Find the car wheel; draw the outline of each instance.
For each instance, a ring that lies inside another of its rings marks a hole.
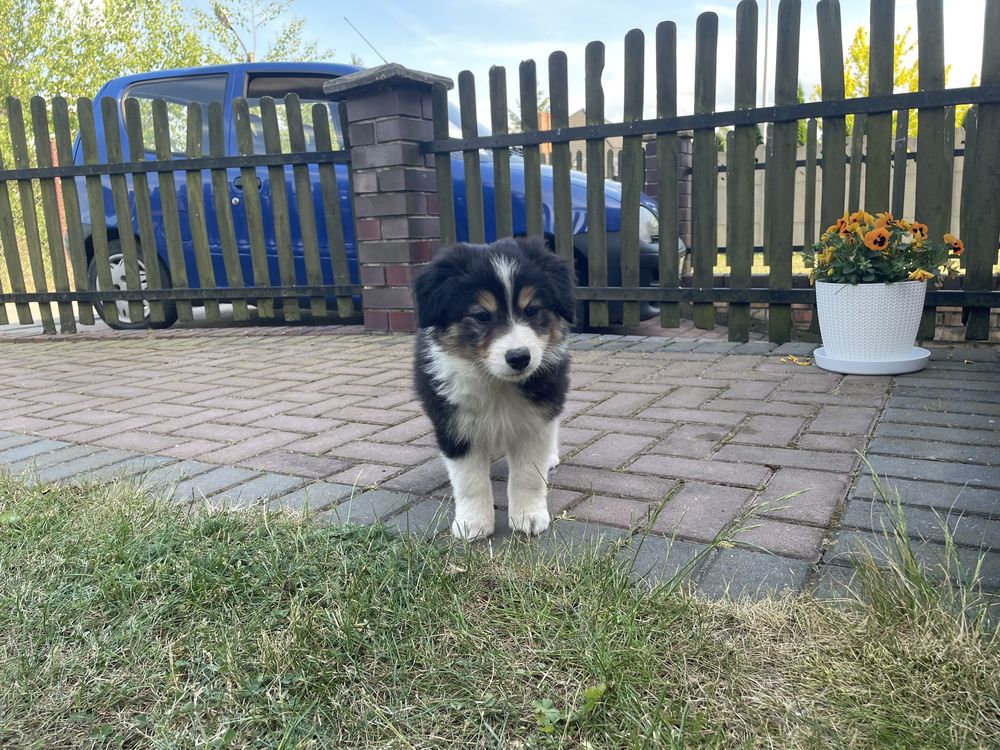
[[[128,302],[123,300],[115,300],[118,318],[117,322],[108,321],[104,316],[104,305],[99,302],[94,305],[96,312],[109,327],[120,330],[129,330],[149,328],[161,329],[170,327],[177,319],[176,304],[172,301],[164,301],[164,320],[160,322],[152,322],[150,318],[150,306],[148,301],[143,301],[143,320],[132,320]],[[128,290],[125,269],[124,257],[120,239],[109,239],[108,245],[110,272],[112,285],[115,290]],[[138,262],[140,282],[139,289],[147,289],[145,261],[137,240]],[[98,277],[96,259],[92,258],[88,267],[91,288],[98,291],[102,290]],[[168,268],[157,255],[156,260],[159,264],[160,276],[163,288],[168,289],[172,286]]]

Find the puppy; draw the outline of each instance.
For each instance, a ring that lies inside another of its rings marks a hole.
[[[509,462],[508,509],[510,528],[533,536],[546,530],[551,522],[547,504],[547,472],[559,462],[557,445],[558,417],[563,408],[569,381],[569,361],[566,339],[574,309],[573,278],[570,266],[547,249],[541,239],[517,238],[482,246],[461,244],[442,253],[414,283],[419,329],[416,339],[415,385],[425,410],[431,420],[448,472],[455,501],[454,537],[470,540],[491,536],[495,527],[490,465],[494,457],[506,453]]]

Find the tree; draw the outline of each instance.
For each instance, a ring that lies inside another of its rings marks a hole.
[[[223,59],[232,61],[253,62],[262,60],[281,61],[295,61],[328,59],[334,57],[334,50],[329,48],[320,49],[316,41],[307,41],[303,35],[305,20],[288,15],[292,0],[211,0],[211,14],[195,9],[194,15],[199,25],[210,37],[213,50]],[[264,53],[258,52],[258,31],[276,26],[275,40]],[[279,21],[285,18],[289,19],[279,25]]]
[[[510,132],[521,132],[523,124],[520,114],[521,110],[521,103],[519,99],[515,101],[515,108],[508,108],[508,124]],[[538,112],[550,112],[550,99],[540,87],[536,93],[536,100],[538,103]]]

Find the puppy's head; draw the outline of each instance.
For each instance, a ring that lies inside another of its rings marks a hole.
[[[572,272],[566,263],[547,249],[539,238],[503,239],[489,246],[459,245],[442,253],[414,283],[419,327],[432,330],[435,340],[444,351],[475,363],[493,377],[512,382],[525,381],[542,366],[558,358],[574,309]]]

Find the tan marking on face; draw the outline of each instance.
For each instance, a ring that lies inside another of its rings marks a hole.
[[[524,310],[532,301],[536,291],[534,287],[530,286],[523,288],[520,292],[518,298],[518,310]]]
[[[477,297],[477,303],[490,313],[496,313],[498,309],[498,304],[496,299],[492,293],[484,290],[485,291],[480,291]]]
[[[558,318],[555,318],[549,328],[548,340],[550,345],[554,345],[560,343],[565,337],[566,329],[565,327]]]

